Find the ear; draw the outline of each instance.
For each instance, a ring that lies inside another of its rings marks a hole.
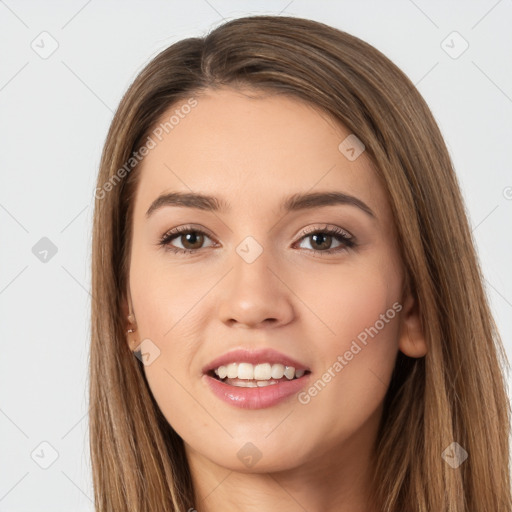
[[[124,330],[126,334],[126,339],[131,351],[137,346],[137,328],[134,313],[133,315],[133,310],[130,291],[128,288],[126,292],[123,296],[121,302],[121,307],[123,318],[123,324]]]
[[[405,295],[405,299],[403,302],[403,308],[401,318],[399,341],[399,349],[406,355],[413,358],[417,358],[425,356],[427,352],[427,347],[416,300],[409,289]]]
[[[125,328],[126,331],[129,327],[130,322],[129,321],[129,316],[132,315],[132,309],[131,300],[129,294],[124,294],[121,299],[121,309],[122,313],[123,325],[126,329]]]

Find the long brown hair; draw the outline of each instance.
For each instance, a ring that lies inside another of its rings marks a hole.
[[[512,508],[509,468],[509,430],[510,412],[503,371],[508,364],[482,285],[482,277],[456,176],[445,144],[430,110],[410,80],[383,54],[360,39],[322,23],[294,17],[252,16],[229,21],[202,38],[183,39],[163,51],[144,68],[125,94],[114,117],[103,150],[96,191],[92,262],[92,335],[90,361],[90,441],[96,509],[100,512],[184,511],[193,506],[193,487],[182,441],[162,415],[148,387],[142,364],[127,347],[123,306],[126,300],[133,199],[137,184],[138,150],[165,111],[178,102],[199,98],[204,90],[227,86],[249,86],[257,90],[300,98],[329,112],[363,142],[385,186],[393,212],[407,281],[417,301],[429,351],[424,358],[413,359],[399,353],[387,396],[375,449],[376,475],[372,497],[383,512],[509,512]],[[443,456],[456,442],[467,452],[469,458],[456,468],[448,464]]]

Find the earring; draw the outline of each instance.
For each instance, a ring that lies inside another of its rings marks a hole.
[[[134,318],[132,314],[131,314],[127,317],[130,324],[130,327],[131,328],[127,329],[126,333],[128,336],[133,333],[137,330],[137,327],[134,321]],[[137,343],[135,339],[131,340],[130,341],[130,345],[133,346],[135,342],[135,347]]]
[[[134,318],[132,314],[131,314],[127,316],[128,320],[133,326],[133,328],[129,328],[126,332],[127,334],[132,333],[136,331],[136,326],[134,323]]]

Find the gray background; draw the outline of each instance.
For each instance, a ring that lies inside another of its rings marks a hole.
[[[462,2],[411,0],[379,2],[234,1],[222,0],[158,1],[120,1],[80,0],[53,2],[0,0],[0,163],[2,182],[0,193],[0,221],[3,242],[0,254],[0,336],[2,347],[0,365],[0,511],[93,511],[87,436],[87,377],[90,298],[90,247],[93,194],[102,145],[114,111],[124,91],[150,58],[172,43],[187,36],[203,35],[226,20],[254,13],[294,15],[319,20],[360,37],[384,52],[412,79],[429,104],[443,132],[459,176],[485,276],[488,295],[509,356],[512,350],[512,275],[509,264],[512,245],[512,180],[510,150],[512,138],[512,0]]]

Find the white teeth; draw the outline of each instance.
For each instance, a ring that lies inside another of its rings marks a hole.
[[[295,368],[293,367],[286,366],[285,368],[284,375],[286,378],[290,380],[294,378],[295,374]]]
[[[258,381],[258,387],[260,384],[263,386],[267,385],[266,381],[273,379],[278,380],[284,377],[289,380],[302,377],[305,373],[305,370],[301,369],[296,370],[293,366],[286,366],[282,364],[278,364],[262,363],[255,365],[248,363],[232,363],[220,366],[213,371],[221,379],[231,379],[254,380]]]
[[[241,379],[251,380],[254,379],[254,367],[252,364],[248,363],[240,363],[238,366],[238,378]]]
[[[271,378],[271,366],[268,362],[263,364],[259,364],[254,367],[254,376],[253,378],[257,380],[267,380]]]
[[[238,374],[238,366],[236,363],[232,363],[227,365],[227,377],[230,378],[237,378]]]
[[[283,377],[284,375],[284,365],[280,364],[273,364],[272,367],[271,373],[271,377],[275,379],[279,379]]]
[[[257,386],[260,387],[264,387],[272,385],[278,384],[278,382],[273,380],[272,381],[258,380],[257,382]]]
[[[257,387],[257,386],[256,382],[250,381],[245,382],[241,380],[239,380],[236,385],[238,387]]]

